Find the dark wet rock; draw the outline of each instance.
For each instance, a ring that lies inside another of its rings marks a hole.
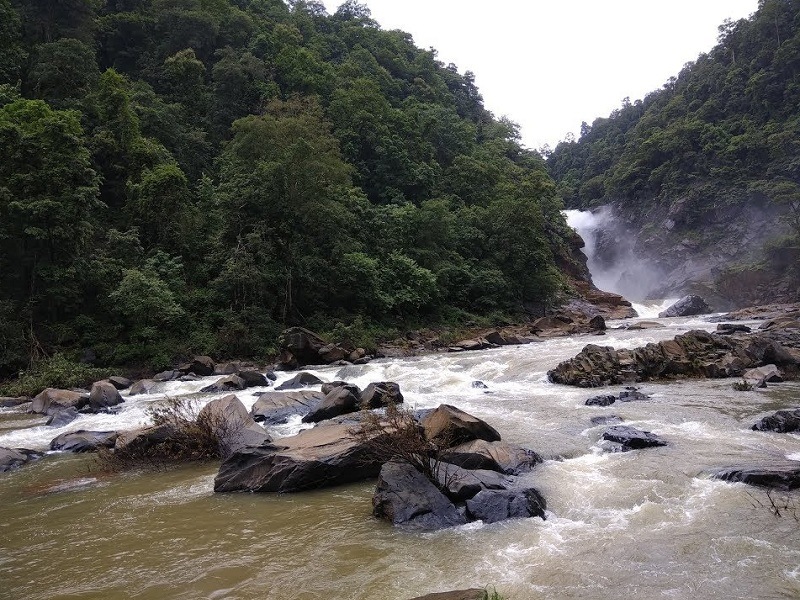
[[[468,516],[473,519],[482,521],[486,523],[492,523],[514,518],[521,518],[538,517],[545,519],[546,502],[540,493],[534,488],[519,490],[485,490],[480,492],[473,498],[466,502]]]
[[[375,477],[380,471],[380,462],[373,456],[367,440],[354,437],[351,425],[325,424],[301,432],[294,436],[282,438],[271,448],[244,448],[234,453],[223,462],[215,479],[214,489],[218,492],[246,491],[257,492],[295,492],[344,484]]]
[[[23,396],[17,397],[0,397],[0,408],[9,408],[19,406],[31,401],[29,397]]]
[[[266,370],[265,377],[270,381],[276,381],[277,377],[277,376],[274,371],[270,370]]]
[[[424,431],[426,438],[451,447],[476,439],[481,439],[489,442],[500,441],[500,434],[484,421],[451,405],[442,404],[423,418],[420,424]]]
[[[608,406],[616,402],[617,398],[614,394],[605,394],[603,395],[599,395],[588,398],[585,402],[585,405],[590,406]]]
[[[19,448],[10,448],[0,447],[0,472],[6,472],[18,468],[31,461],[41,457],[42,453],[31,450]]]
[[[112,376],[107,378],[107,381],[111,383],[117,390],[123,390],[127,389],[132,386],[132,382],[130,379],[120,376]]]
[[[280,370],[293,370],[306,365],[330,364],[348,358],[357,349],[339,344],[328,343],[315,333],[301,327],[292,327],[283,331],[279,339],[280,354],[276,368]]]
[[[246,387],[267,387],[271,384],[264,374],[254,370],[240,370],[237,374],[244,382]]]
[[[659,313],[659,318],[691,316],[710,313],[712,311],[703,298],[697,295],[689,295],[682,298],[674,304],[665,310]]]
[[[723,336],[699,330],[694,330],[677,336],[673,339],[647,345],[636,349],[617,349],[589,344],[572,359],[563,362],[547,373],[552,382],[583,387],[592,387],[629,382],[687,377],[703,377],[714,378],[739,376],[747,369],[772,364],[796,371],[800,360],[794,353],[794,349],[785,347],[768,335],[756,334],[741,337]]]
[[[532,470],[537,463],[542,462],[542,458],[532,450],[515,446],[502,441],[488,442],[484,440],[474,440],[454,447],[442,453],[442,459],[465,469],[475,469],[490,470],[511,475],[517,475]]]
[[[591,318],[588,323],[588,328],[595,330],[603,331],[607,328],[605,320],[602,316],[598,314]]]
[[[58,409],[50,415],[46,422],[46,425],[56,428],[64,427],[80,416],[80,412],[74,407],[68,407],[66,408]]]
[[[340,380],[335,381],[323,383],[321,387],[321,391],[323,395],[327,395],[329,393],[334,389],[341,386],[348,385],[348,383]]]
[[[476,380],[471,383],[471,387],[473,388],[482,389],[488,389],[488,387],[484,382],[479,380]]]
[[[485,600],[486,596],[486,589],[472,588],[470,589],[432,593],[410,599],[411,600]]]
[[[241,363],[238,361],[229,362],[221,363],[215,365],[213,375],[219,376],[236,374],[242,367]]]
[[[247,386],[244,380],[240,377],[236,375],[229,375],[219,379],[214,383],[204,387],[199,391],[206,393],[222,393],[230,391],[239,391],[245,389]]]
[[[639,389],[635,387],[627,387],[618,395],[618,400],[622,402],[641,401],[646,401],[651,399],[652,397],[639,391]]]
[[[590,419],[590,423],[594,426],[601,425],[609,425],[618,424],[623,422],[622,418],[616,415],[609,415],[607,416],[595,416]]]
[[[303,417],[302,421],[306,423],[315,423],[338,416],[358,411],[361,403],[360,397],[361,391],[357,386],[350,384],[346,384],[340,386],[334,387],[313,410]]]
[[[301,372],[288,380],[275,387],[276,391],[298,389],[322,384],[324,382],[313,374],[306,372]]]
[[[168,370],[157,373],[151,379],[156,382],[164,382],[176,380],[180,378],[184,373],[178,370]]]
[[[372,361],[375,357],[368,355],[366,355],[351,362],[355,365],[362,365],[367,364]]]
[[[381,469],[373,500],[373,514],[378,518],[390,521],[393,525],[425,530],[434,530],[463,524],[467,521],[451,501],[430,481],[410,464],[398,462],[387,462]]]
[[[781,465],[759,466],[748,466],[730,467],[718,470],[712,474],[715,478],[731,482],[740,482],[755,486],[786,490],[790,490],[800,488],[800,463],[796,462]]]
[[[124,402],[118,390],[113,384],[108,381],[100,381],[93,384],[89,396],[89,405],[92,411],[97,412],[109,407],[115,406]]]
[[[360,394],[360,403],[363,408],[370,409],[385,407],[391,404],[401,404],[404,400],[400,390],[400,386],[394,382],[374,382],[369,384]]]
[[[784,433],[800,431],[800,408],[791,410],[780,410],[769,416],[763,418],[758,422],[752,426],[752,429],[758,431],[770,431]]]
[[[307,390],[285,392],[269,392],[261,393],[250,411],[251,416],[257,421],[263,421],[270,425],[274,425],[286,423],[290,417],[297,415],[305,416],[320,404],[324,396],[321,392]]]
[[[719,323],[717,326],[717,332],[722,335],[726,335],[733,334],[738,332],[749,333],[751,332],[751,328],[747,326],[742,324],[726,323]]]
[[[32,399],[31,412],[43,414],[53,414],[57,411],[66,408],[73,407],[78,410],[89,403],[89,396],[87,393],[53,388],[47,388]]]
[[[220,453],[224,457],[246,446],[262,446],[271,441],[263,427],[256,423],[240,400],[232,394],[227,396],[213,400],[201,409],[198,415],[198,421],[202,420],[208,424],[219,441]]]
[[[185,373],[194,373],[194,374],[202,377],[215,375],[215,363],[209,356],[196,356],[189,364],[181,369]]]
[[[440,462],[435,467],[435,474],[439,483],[439,487],[452,502],[463,502],[473,497],[482,490],[506,490],[512,485],[512,479],[494,470],[467,469],[451,464]]]
[[[602,433],[602,439],[612,443],[605,445],[605,448],[612,451],[618,451],[623,452],[651,447],[665,446],[667,443],[656,435],[650,432],[639,430],[632,427],[618,425],[609,427]]]
[[[143,394],[147,394],[156,393],[164,388],[162,382],[156,382],[150,379],[144,379],[135,382],[131,387],[129,391],[129,396],[133,396]]]
[[[94,452],[101,448],[112,448],[115,444],[118,434],[116,431],[95,431],[80,430],[62,434],[53,439],[50,443],[50,450],[78,453]]]

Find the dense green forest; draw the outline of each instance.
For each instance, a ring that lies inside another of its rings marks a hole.
[[[434,50],[417,48],[408,33],[380,30],[365,6],[351,0],[330,15],[314,0],[0,0],[0,376],[8,376],[57,351],[76,359],[89,348],[100,365],[138,364],[159,367],[190,353],[247,357],[266,356],[282,328],[295,323],[338,336],[360,337],[425,324],[457,323],[542,310],[565,288],[559,269],[569,252],[560,201],[540,155],[521,146],[516,125],[485,110],[471,73],[438,62]]]
[[[688,64],[661,88],[632,103],[628,99],[608,117],[581,126],[580,139],[561,142],[548,157],[548,168],[567,207],[585,208],[612,202],[629,214],[641,215],[680,199],[688,228],[702,228],[704,213],[721,205],[751,202],[776,206],[800,234],[800,0],[762,0],[752,18],[721,24],[718,43],[709,53]]]

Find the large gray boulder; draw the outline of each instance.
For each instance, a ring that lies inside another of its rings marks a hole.
[[[446,447],[452,447],[472,440],[479,439],[491,442],[500,441],[501,437],[499,433],[484,421],[451,405],[442,404],[423,418],[420,423],[426,438]]]
[[[338,416],[358,411],[360,407],[360,390],[357,386],[350,384],[345,384],[334,388],[328,392],[320,404],[308,414],[303,417],[302,421],[306,423],[315,423]]]
[[[488,442],[484,440],[474,440],[451,448],[442,454],[442,459],[466,469],[477,469],[490,470],[511,475],[517,475],[532,470],[537,463],[542,462],[542,458],[532,450],[515,446],[502,441]]]
[[[82,392],[52,388],[47,388],[32,399],[31,412],[43,414],[52,414],[61,409],[72,407],[79,409],[89,403],[89,395]]]
[[[371,409],[385,407],[391,404],[398,404],[403,403],[403,398],[398,384],[394,382],[374,382],[367,385],[360,395],[360,400],[362,407]]]
[[[321,403],[324,397],[322,393],[309,390],[298,390],[286,392],[266,392],[259,395],[250,412],[251,416],[257,421],[262,421],[271,425],[285,424],[290,417],[297,415],[305,416]]]
[[[690,316],[702,314],[707,314],[712,311],[703,298],[697,295],[687,295],[663,311],[659,313],[659,318]]]
[[[97,412],[110,407],[120,404],[124,401],[116,387],[110,381],[100,381],[93,384],[89,396],[89,405],[92,411]]]
[[[31,450],[19,448],[10,448],[0,447],[0,472],[5,472],[19,467],[37,458],[41,457],[41,453]]]
[[[482,490],[473,498],[466,501],[467,513],[470,518],[488,523],[492,523],[513,518],[521,518],[538,517],[545,519],[546,502],[539,492],[533,488],[519,490]]]
[[[264,374],[254,370],[240,370],[237,374],[244,382],[247,387],[269,387],[270,382]]]
[[[133,396],[143,394],[150,394],[157,393],[164,388],[163,382],[157,382],[151,379],[142,379],[133,383],[129,390],[129,396]]]
[[[129,388],[132,384],[131,380],[127,378],[120,376],[113,376],[106,378],[116,389],[120,390],[124,390]]]
[[[110,448],[114,447],[118,434],[116,431],[95,431],[80,430],[62,434],[53,439],[50,443],[50,450],[78,453],[94,452],[101,448]]]
[[[462,502],[471,498],[483,490],[501,490],[508,489],[512,484],[512,479],[493,470],[470,470],[448,463],[439,462],[435,467],[435,475],[438,481],[438,486],[448,497],[452,502]]]
[[[283,438],[272,448],[244,448],[234,453],[223,462],[215,479],[214,489],[218,492],[246,491],[255,492],[295,492],[344,484],[375,477],[380,472],[380,462],[374,457],[369,444],[369,440],[353,434],[351,424],[323,424],[290,437]]]
[[[373,513],[376,517],[387,520],[396,525],[425,530],[434,530],[466,523],[466,519],[449,499],[430,481],[410,464],[391,461],[382,466],[373,499]]]
[[[208,425],[218,440],[221,455],[224,457],[246,446],[262,446],[271,441],[265,429],[253,419],[241,401],[234,394],[213,400],[201,409],[198,415],[197,420]]]

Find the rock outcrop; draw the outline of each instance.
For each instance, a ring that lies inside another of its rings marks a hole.
[[[686,377],[707,377],[712,378],[740,376],[745,370],[772,363],[796,371],[800,354],[776,341],[775,335],[757,334],[741,336],[723,336],[700,330],[693,330],[669,340],[651,344],[635,349],[617,349],[589,344],[574,358],[563,362],[547,373],[552,382],[583,387],[593,387],[630,382]]]

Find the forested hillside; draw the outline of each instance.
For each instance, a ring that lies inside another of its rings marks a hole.
[[[717,47],[688,65],[660,89],[632,103],[628,99],[607,118],[596,119],[591,125],[583,124],[579,140],[561,142],[548,159],[548,167],[567,206],[584,208],[612,203],[620,215],[640,230],[640,252],[653,255],[668,254],[680,243],[687,247],[673,252],[671,265],[661,261],[665,270],[692,258],[693,252],[718,243],[723,251],[702,257],[708,261],[772,260],[789,269],[799,260],[796,237],[800,232],[800,0],[761,0],[758,10],[751,18],[722,24]],[[767,253],[746,255],[739,251],[750,242],[754,245],[768,244]],[[793,231],[794,237],[780,237]]]
[[[515,125],[486,111],[471,74],[438,62],[434,51],[417,48],[408,33],[380,30],[364,6],[350,0],[331,16],[315,1],[237,0],[0,0],[0,376],[13,373],[38,359],[61,351],[75,359],[89,348],[97,364],[165,365],[181,355],[264,356],[283,327],[294,323],[345,337],[421,324],[458,323],[480,316],[542,309],[563,289],[557,263],[568,259],[567,232],[553,184],[538,154],[522,148]]]

